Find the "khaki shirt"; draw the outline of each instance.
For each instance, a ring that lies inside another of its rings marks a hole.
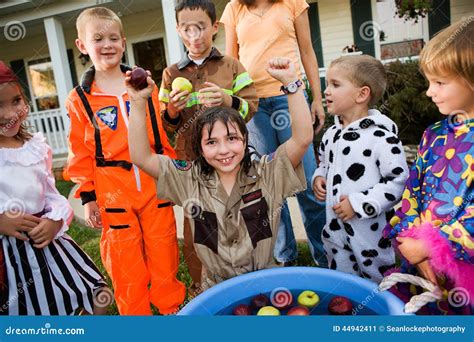
[[[208,107],[203,106],[198,98],[199,90],[203,88],[205,82],[210,82],[219,86],[228,94],[234,97],[236,108],[247,123],[254,116],[258,106],[258,100],[256,90],[248,73],[239,61],[229,56],[223,55],[214,47],[210,54],[201,65],[196,65],[186,54],[179,62],[168,67],[164,71],[159,96],[162,107],[163,126],[167,132],[175,134],[176,144],[175,149],[178,159],[187,160],[194,160],[195,156],[192,147],[192,140],[193,124],[198,116],[202,114]],[[172,82],[177,77],[185,77],[193,84],[193,90],[190,96],[185,109],[179,113],[179,121],[175,123],[170,122],[165,114],[168,105]]]
[[[190,220],[195,249],[207,272],[207,279],[202,282],[212,285],[226,279],[252,271],[276,266],[273,259],[273,250],[277,235],[281,206],[284,199],[307,188],[302,163],[294,170],[287,154],[286,146],[282,145],[272,154],[263,156],[259,161],[254,161],[247,175],[240,169],[234,188],[229,196],[220,182],[215,170],[208,178],[201,174],[199,164],[176,160],[160,155],[160,175],[157,181],[157,193],[159,198],[170,200],[183,207],[184,213]]]

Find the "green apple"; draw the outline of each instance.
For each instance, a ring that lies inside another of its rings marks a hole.
[[[258,316],[280,316],[280,311],[276,308],[272,306],[265,306],[261,308],[260,308],[258,312],[257,313]]]
[[[318,305],[320,301],[319,295],[314,292],[315,291],[308,290],[304,290],[306,291],[301,292],[299,296],[298,297],[298,304],[304,306],[308,308],[312,308]]]
[[[183,77],[178,77],[174,79],[171,86],[172,88],[172,90],[178,90],[181,92],[186,90],[190,92],[191,93],[193,89],[193,87],[190,81],[187,79]]]

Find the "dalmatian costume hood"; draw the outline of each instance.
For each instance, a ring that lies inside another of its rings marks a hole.
[[[339,117],[335,116],[335,124],[325,132],[319,148],[320,165],[313,176],[313,181],[318,176],[325,177],[327,190],[326,201],[326,225],[323,230],[323,242],[331,268],[359,275],[377,282],[383,278],[383,273],[394,265],[394,253],[389,241],[382,237],[382,230],[394,212],[393,208],[400,200],[408,174],[407,164],[401,143],[397,136],[398,129],[395,123],[377,110],[369,110],[368,116],[343,127]],[[333,211],[333,206],[340,202],[342,195],[347,195],[356,215],[347,222],[342,222]]]

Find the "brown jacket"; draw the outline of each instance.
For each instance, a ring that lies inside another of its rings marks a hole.
[[[218,85],[227,93],[233,97],[234,108],[239,111],[247,123],[253,116],[257,110],[258,102],[257,94],[252,80],[240,62],[232,57],[223,55],[214,47],[210,54],[201,65],[197,65],[189,58],[187,54],[177,63],[170,66],[164,70],[160,91],[159,98],[162,105],[162,112],[163,124],[166,130],[175,135],[176,143],[175,149],[177,154],[177,159],[188,160],[194,160],[195,158],[192,148],[192,135],[193,123],[198,116],[207,109],[199,101],[197,97],[199,89],[203,88],[205,82],[211,82]],[[169,94],[171,91],[171,84],[176,77],[183,77],[188,79],[193,85],[193,91],[185,109],[181,112],[177,122],[173,123],[167,114],[167,106],[169,102]]]
[[[156,182],[158,197],[172,201],[183,208],[185,217],[189,218],[196,253],[206,269],[206,277],[202,280],[205,288],[221,281],[244,273],[276,266],[273,257],[273,251],[277,236],[282,203],[284,199],[306,189],[306,182],[302,162],[294,169],[287,154],[286,145],[281,145],[276,152],[253,161],[248,174],[241,167],[231,194],[228,195],[215,171],[208,177],[202,176],[199,164],[171,159],[166,156],[159,156],[159,176]]]

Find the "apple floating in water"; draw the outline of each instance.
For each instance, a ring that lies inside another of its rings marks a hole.
[[[307,307],[303,306],[297,306],[292,308],[287,312],[288,317],[289,316],[306,316],[310,315],[310,311]]]
[[[280,316],[280,311],[276,308],[272,306],[265,306],[261,308],[260,308],[257,313],[258,316]]]
[[[251,307],[256,310],[258,310],[261,308],[269,305],[269,299],[266,295],[262,294],[258,294],[258,295],[252,298],[251,303]]]
[[[341,296],[336,296],[331,299],[328,305],[328,311],[333,315],[351,315],[353,310],[353,306],[351,302],[348,298]]]
[[[233,315],[242,316],[247,316],[252,315],[251,307],[248,305],[245,304],[241,304],[236,307],[235,307],[233,311]]]
[[[146,71],[142,68],[140,67],[136,67],[138,68],[133,69],[130,76],[130,85],[137,90],[141,90],[147,87],[148,86],[147,79],[148,75]]]
[[[310,309],[318,305],[320,301],[320,300],[319,296],[313,291],[309,290],[304,290],[306,291],[301,292],[297,300],[299,305],[304,306]]]
[[[171,86],[172,88],[172,90],[177,90],[180,92],[187,90],[187,91],[191,93],[193,89],[193,87],[190,81],[187,79],[183,77],[178,77],[174,79]]]

